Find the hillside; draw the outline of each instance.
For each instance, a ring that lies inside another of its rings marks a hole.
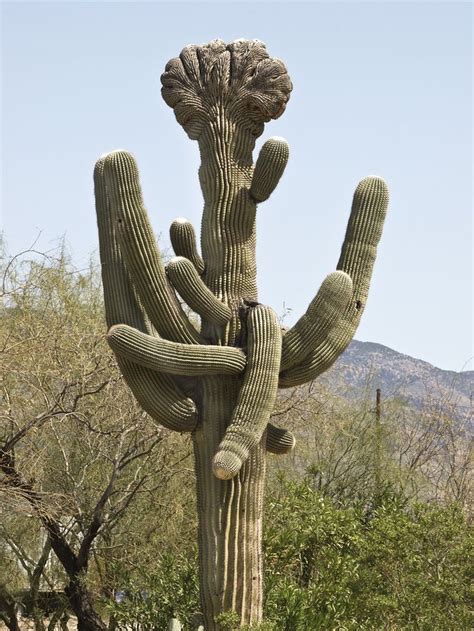
[[[403,354],[380,344],[354,340],[344,353],[329,371],[320,377],[320,381],[347,398],[357,398],[368,389],[373,393],[376,388],[381,388],[384,397],[399,397],[418,409],[428,401],[442,402],[446,407],[456,405],[457,414],[467,415],[472,409],[472,399],[474,391],[474,371],[455,372],[440,369],[424,361]]]

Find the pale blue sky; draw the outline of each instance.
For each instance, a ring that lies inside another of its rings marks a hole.
[[[283,302],[292,309],[288,324],[303,313],[325,275],[336,266],[354,189],[359,179],[370,174],[382,175],[390,185],[391,201],[368,304],[356,338],[378,342],[446,369],[462,370],[472,355],[472,7],[470,3],[386,2],[241,3],[77,2],[2,2],[2,221],[11,253],[27,247],[41,230],[38,248],[47,249],[65,234],[79,266],[97,246],[91,171],[98,155],[118,147],[133,151],[141,168],[145,199],[156,231],[168,244],[168,227],[175,216],[187,216],[199,229],[202,201],[197,178],[198,150],[175,121],[173,113],[161,100],[159,78],[167,61],[189,43],[203,43],[213,39],[257,38],[265,42],[271,55],[284,59],[295,86],[287,110],[280,119],[269,124],[257,146],[273,134],[285,137],[291,145],[290,163],[274,196],[258,210],[258,254],[260,300],[283,312]]]

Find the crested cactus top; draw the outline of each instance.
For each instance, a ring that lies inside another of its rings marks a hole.
[[[161,78],[162,86],[162,95],[166,103],[173,108],[178,121],[191,139],[198,139],[206,125],[210,125],[218,117],[222,114],[222,109],[238,126],[247,127],[254,137],[258,137],[263,131],[264,123],[277,118],[284,112],[292,87],[290,78],[282,61],[269,56],[264,43],[257,40],[246,40],[240,39],[227,44],[220,39],[201,46],[189,45],[182,50],[180,56],[169,61]]]

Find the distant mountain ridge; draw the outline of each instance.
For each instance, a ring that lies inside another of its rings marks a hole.
[[[410,405],[419,409],[429,400],[444,401],[447,406],[456,405],[457,411],[463,415],[472,411],[474,396],[474,370],[458,372],[443,370],[423,361],[398,352],[381,344],[354,340],[329,371],[323,374],[319,381],[328,385],[331,390],[337,390],[339,395],[349,399],[358,398],[369,388],[372,393],[377,388],[381,388],[383,397],[399,397]]]

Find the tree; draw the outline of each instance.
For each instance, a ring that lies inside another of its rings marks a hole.
[[[207,631],[219,628],[216,617],[227,610],[236,611],[240,624],[260,622],[262,614],[262,503],[265,472],[265,450],[284,454],[295,444],[291,434],[268,424],[279,386],[287,387],[307,382],[326,370],[349,343],[358,325],[367,297],[370,278],[388,202],[386,184],[378,177],[368,177],[357,186],[337,271],[327,277],[305,315],[284,336],[274,310],[258,303],[255,256],[255,221],[257,204],[266,201],[278,183],[288,159],[288,144],[280,138],[266,141],[254,167],[252,157],[256,138],[262,134],[265,122],[282,115],[292,87],[283,62],[269,57],[262,42],[239,40],[227,45],[218,39],[205,46],[189,46],[167,64],[162,80],[162,95],[191,139],[198,140],[202,161],[199,173],[205,203],[201,235],[202,257],[198,254],[193,227],[185,220],[176,220],[171,227],[171,240],[177,256],[164,269],[143,204],[136,163],[130,154],[119,150],[99,159],[95,169],[95,189],[109,345],[115,352],[121,371],[139,403],[155,420],[171,430],[192,433],[197,481],[201,597]],[[174,291],[202,318],[198,331],[185,315]]]
[[[3,270],[3,298],[0,316],[0,352],[1,396],[0,419],[0,543],[11,565],[9,577],[17,577],[16,589],[28,585],[37,631],[43,628],[43,614],[36,599],[41,588],[64,590],[81,629],[104,629],[106,625],[98,612],[95,595],[92,591],[91,564],[106,572],[105,561],[95,563],[100,538],[117,546],[125,543],[114,540],[123,517],[140,494],[150,495],[176,473],[175,464],[187,457],[188,449],[174,446],[163,451],[162,446],[170,437],[168,432],[154,423],[136,404],[123,384],[101,330],[103,308],[99,275],[93,266],[81,271],[75,270],[63,251],[57,255],[12,257]],[[11,629],[17,623],[11,606],[14,595],[0,575],[0,588]],[[58,560],[60,568],[51,579],[45,571],[51,548]],[[33,516],[47,537],[38,535],[38,527],[31,524]]]

